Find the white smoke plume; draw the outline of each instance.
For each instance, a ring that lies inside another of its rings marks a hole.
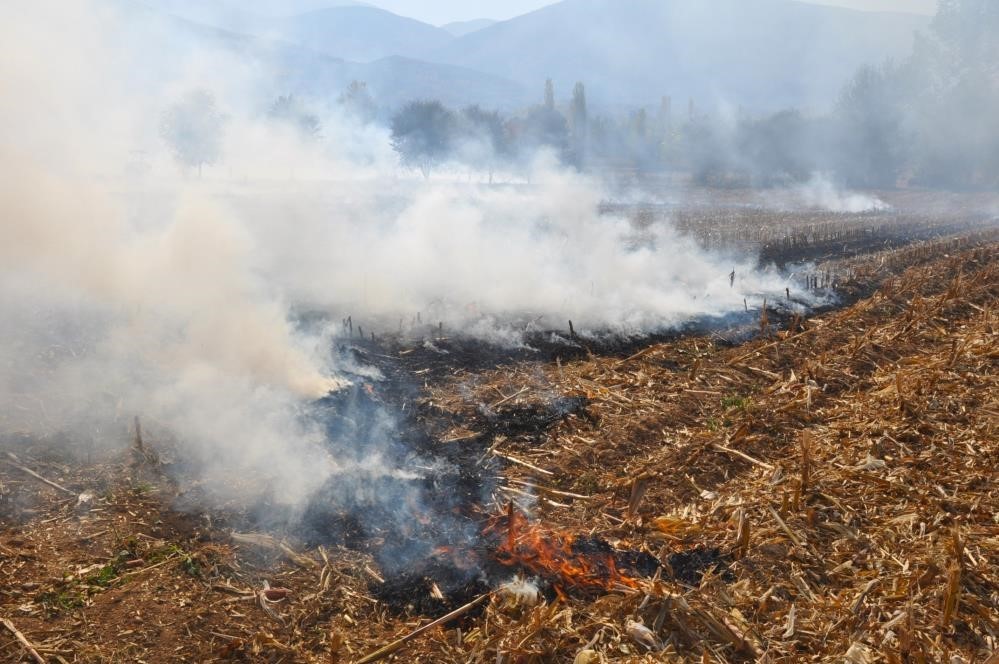
[[[665,223],[637,232],[627,220],[597,214],[602,192],[598,182],[581,175],[560,171],[543,158],[537,162],[531,186],[497,188],[451,184],[420,187],[401,195],[393,204],[379,204],[375,192],[359,193],[357,186],[351,199],[326,192],[325,202],[319,196],[282,198],[258,220],[275,245],[289,223],[302,232],[284,239],[288,253],[281,261],[298,260],[296,273],[284,275],[297,300],[354,315],[355,319],[376,316],[394,327],[397,315],[419,312],[466,331],[485,319],[540,318],[539,325],[564,329],[567,317],[584,329],[639,333],[666,328],[699,316],[722,315],[742,308],[745,296],[756,303],[767,293],[782,292],[786,284],[778,275],[756,271],[753,257],[728,258],[706,253]],[[733,288],[729,280],[733,268],[738,278]],[[375,182],[363,186],[377,188],[385,185]]]
[[[801,205],[826,211],[844,213],[852,213],[879,212],[889,210],[892,206],[875,196],[865,193],[849,191],[838,186],[826,175],[819,173],[814,173],[808,181],[796,186],[789,191],[790,198]]]
[[[559,328],[570,318],[583,330],[637,333],[665,328],[699,316],[722,316],[787,287],[780,275],[755,270],[755,258],[709,255],[665,224],[637,233],[626,220],[599,216],[600,187],[594,180],[560,170],[542,156],[528,185],[484,186],[428,182],[399,175],[383,130],[359,126],[331,111],[323,115],[323,139],[309,143],[262,120],[261,105],[280,94],[256,68],[228,55],[204,51],[173,54],[184,66],[159,80],[171,55],[136,50],[141,26],[122,19],[104,3],[39,1],[5,6],[0,17],[0,125],[0,400],[0,433],[66,431],[115,443],[134,412],[172,431],[186,460],[216,487],[251,485],[283,505],[300,505],[333,474],[395,475],[375,443],[347,458],[337,455],[338,445],[301,415],[307,403],[340,385],[324,331],[302,332],[290,312],[307,308],[389,324],[420,311],[468,333],[516,344],[517,330],[504,322],[520,316]],[[225,159],[202,179],[179,176],[158,136],[159,115],[172,99],[193,87],[212,90],[226,113]],[[149,171],[141,180],[123,174],[136,149],[145,152]]]

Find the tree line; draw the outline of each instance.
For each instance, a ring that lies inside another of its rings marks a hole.
[[[381,109],[363,81],[354,81],[335,99],[339,112],[361,123],[381,122],[389,126],[392,145],[402,165],[418,170],[425,176],[444,164],[483,171],[516,170],[531,162],[540,149],[548,150],[565,165],[585,170],[678,171],[708,185],[773,186],[803,181],[822,171],[851,186],[884,188],[904,184],[958,188],[999,186],[999,6],[994,0],[942,0],[926,34],[917,35],[912,54],[903,61],[862,67],[847,84],[831,112],[815,115],[794,108],[766,114],[737,113],[734,118],[702,111],[690,99],[684,112],[676,113],[668,96],[651,113],[645,108],[596,114],[588,107],[584,82],[576,82],[566,103],[557,103],[554,83],[547,79],[539,104],[507,115],[475,105],[455,110],[435,100],[414,100],[393,113]],[[218,160],[226,120],[209,94],[196,91],[170,108],[163,116],[162,134],[184,168],[197,170]],[[322,137],[320,117],[300,98],[279,95],[267,112],[267,118],[296,132],[305,141]]]
[[[438,101],[413,101],[403,107],[391,118],[391,142],[402,164],[418,168],[426,178],[433,168],[443,163],[450,163],[486,171],[491,175],[499,168],[514,168],[532,159],[539,149],[548,148],[563,162],[580,165],[581,160],[572,139],[575,135],[565,117],[555,109],[553,88],[550,79],[546,86],[545,103],[528,109],[523,116],[508,118],[493,110],[485,110],[475,104],[457,111],[448,108]],[[580,98],[585,105],[585,95],[581,84],[577,84]]]
[[[912,54],[903,61],[863,66],[845,86],[831,113],[812,117],[793,109],[760,118],[740,117],[734,126],[699,117],[686,131],[688,167],[697,179],[710,183],[735,181],[759,185],[806,179],[812,171],[827,171],[849,186],[885,188],[903,185],[955,188],[999,188],[999,3],[992,0],[942,0],[926,34],[917,34]]]
[[[857,187],[889,188],[901,185],[958,188],[999,188],[999,3],[994,0],[942,0],[927,32],[916,36],[912,54],[903,61],[864,66],[847,82],[831,112],[815,115],[793,108],[763,115],[738,112],[734,119],[703,112],[690,100],[684,117],[678,117],[668,96],[653,114],[642,108],[625,113],[588,116],[584,84],[576,83],[569,103],[558,109],[552,80],[546,82],[542,103],[506,119],[474,107],[455,112],[434,101],[413,101],[392,118],[393,144],[403,162],[428,173],[432,166],[447,161],[482,166],[483,160],[514,165],[540,147],[548,147],[568,165],[599,171],[621,169],[686,172],[698,182],[716,186],[777,186],[806,181],[816,172],[828,173],[844,184]],[[467,145],[484,144],[489,150],[468,152]]]

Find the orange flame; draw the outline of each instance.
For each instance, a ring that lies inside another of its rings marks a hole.
[[[486,529],[486,534],[491,534],[499,541],[495,553],[496,560],[503,565],[520,567],[551,582],[561,595],[562,588],[579,591],[606,591],[621,586],[637,589],[639,582],[619,569],[612,550],[605,546],[588,546],[586,541],[576,535],[558,532],[529,521],[523,513],[513,510],[511,505],[506,514],[493,517]]]

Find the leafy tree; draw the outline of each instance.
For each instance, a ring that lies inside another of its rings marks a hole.
[[[843,91],[835,112],[838,127],[839,159],[838,170],[849,185],[860,186],[894,187],[905,166],[905,149],[906,143],[900,99],[894,84],[893,68],[888,64],[884,68],[862,67]]]
[[[311,139],[319,137],[321,129],[321,124],[318,116],[310,112],[292,95],[278,97],[269,110],[268,114],[271,119],[285,124],[293,128],[302,139]]]
[[[930,39],[918,42],[909,70],[913,123],[920,135],[915,176],[925,183],[962,187],[999,186],[999,124],[995,119],[999,105],[999,4],[991,0],[943,0],[931,25]]]
[[[628,160],[633,166],[641,170],[647,170],[655,167],[658,163],[660,152],[659,141],[651,127],[646,109],[643,107],[634,112],[630,118],[626,140]]]
[[[829,143],[840,156],[835,166],[844,180],[858,184],[891,185],[898,173],[914,176],[916,181],[927,185],[961,187],[999,187],[999,132],[995,117],[999,102],[999,4],[993,0],[941,0],[928,33],[917,37],[911,57],[901,65],[861,69],[845,89],[835,115],[837,139]]]
[[[547,106],[537,106],[530,109],[522,122],[519,140],[519,147],[522,154],[527,155],[532,153],[540,147],[547,147],[553,149],[561,160],[565,161],[568,157],[569,145],[569,136],[568,125],[564,116],[556,110]]]
[[[632,116],[632,133],[634,138],[638,141],[645,141],[647,134],[647,113],[644,107],[637,110]]]
[[[184,169],[197,168],[200,178],[203,166],[217,163],[221,155],[223,133],[225,118],[218,110],[213,95],[205,90],[195,90],[165,111],[161,120],[160,132],[161,136],[173,152],[175,158]]]
[[[932,33],[945,48],[950,51],[949,55],[956,60],[956,64],[969,68],[984,68],[993,72],[999,71],[999,5],[993,0],[939,0],[938,10],[931,25]]]
[[[377,106],[365,82],[353,80],[338,98],[338,104],[344,109],[346,113],[366,124],[374,121],[377,114]]]
[[[408,104],[393,117],[391,128],[391,143],[404,165],[418,168],[427,179],[433,167],[448,158],[452,147],[455,124],[455,115],[438,101],[415,101]]]
[[[704,115],[694,119],[685,125],[682,136],[682,148],[687,166],[690,170],[695,182],[706,185],[721,185],[732,184],[731,178],[736,169],[732,159],[734,155],[729,139],[722,128],[713,123]]]
[[[546,79],[544,95],[544,107],[550,110],[555,110],[554,88],[552,78]]]
[[[486,111],[474,104],[462,110],[458,118],[457,147],[460,159],[470,166],[487,168],[491,183],[495,167],[510,156],[510,144],[502,117],[495,111]]]
[[[582,82],[577,82],[574,87],[570,106],[569,123],[572,139],[573,158],[577,166],[582,166],[586,158],[588,135],[588,127],[587,106],[584,86]]]
[[[747,119],[740,123],[736,146],[743,164],[743,169],[754,185],[770,186],[806,180],[817,167],[808,155],[813,152],[811,135],[812,129],[797,110],[785,110],[760,119]]]

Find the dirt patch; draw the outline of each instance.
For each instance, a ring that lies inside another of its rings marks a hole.
[[[635,585],[593,595],[556,594],[528,607],[488,602],[480,613],[414,640],[399,654],[414,661],[570,661],[586,643],[608,661],[675,660],[754,661],[766,651],[776,662],[815,658],[862,661],[983,661],[995,648],[994,596],[999,592],[997,530],[997,329],[994,306],[999,294],[998,244],[973,249],[948,245],[912,247],[849,266],[854,279],[880,283],[873,296],[737,346],[709,337],[689,336],[652,344],[623,356],[588,355],[554,364],[534,357],[460,375],[442,370],[438,381],[370,396],[385,403],[406,399],[421,448],[452,461],[468,492],[486,475],[473,465],[486,458],[493,491],[475,496],[488,515],[516,498],[529,503],[534,520],[574,536],[587,553],[638,552],[614,562],[635,578]],[[461,558],[426,556],[427,565],[387,571],[375,555],[395,534],[375,531],[357,514],[334,534],[308,541],[278,531],[237,539],[231,530],[253,522],[250,516],[178,510],[178,487],[156,469],[136,467],[124,435],[120,453],[98,460],[63,457],[29,440],[17,440],[19,462],[77,494],[95,491],[87,505],[7,465],[0,464],[1,495],[21,506],[0,516],[0,610],[51,662],[352,661],[421,625],[421,614],[436,615],[495,584],[462,574]],[[490,435],[479,407],[512,396],[493,411],[525,413],[527,435]],[[586,396],[585,408],[550,421],[544,409],[557,398]],[[21,662],[25,656],[11,634],[0,631],[0,662]],[[650,630],[664,650],[645,656],[632,621]],[[650,557],[673,571],[644,576]]]

